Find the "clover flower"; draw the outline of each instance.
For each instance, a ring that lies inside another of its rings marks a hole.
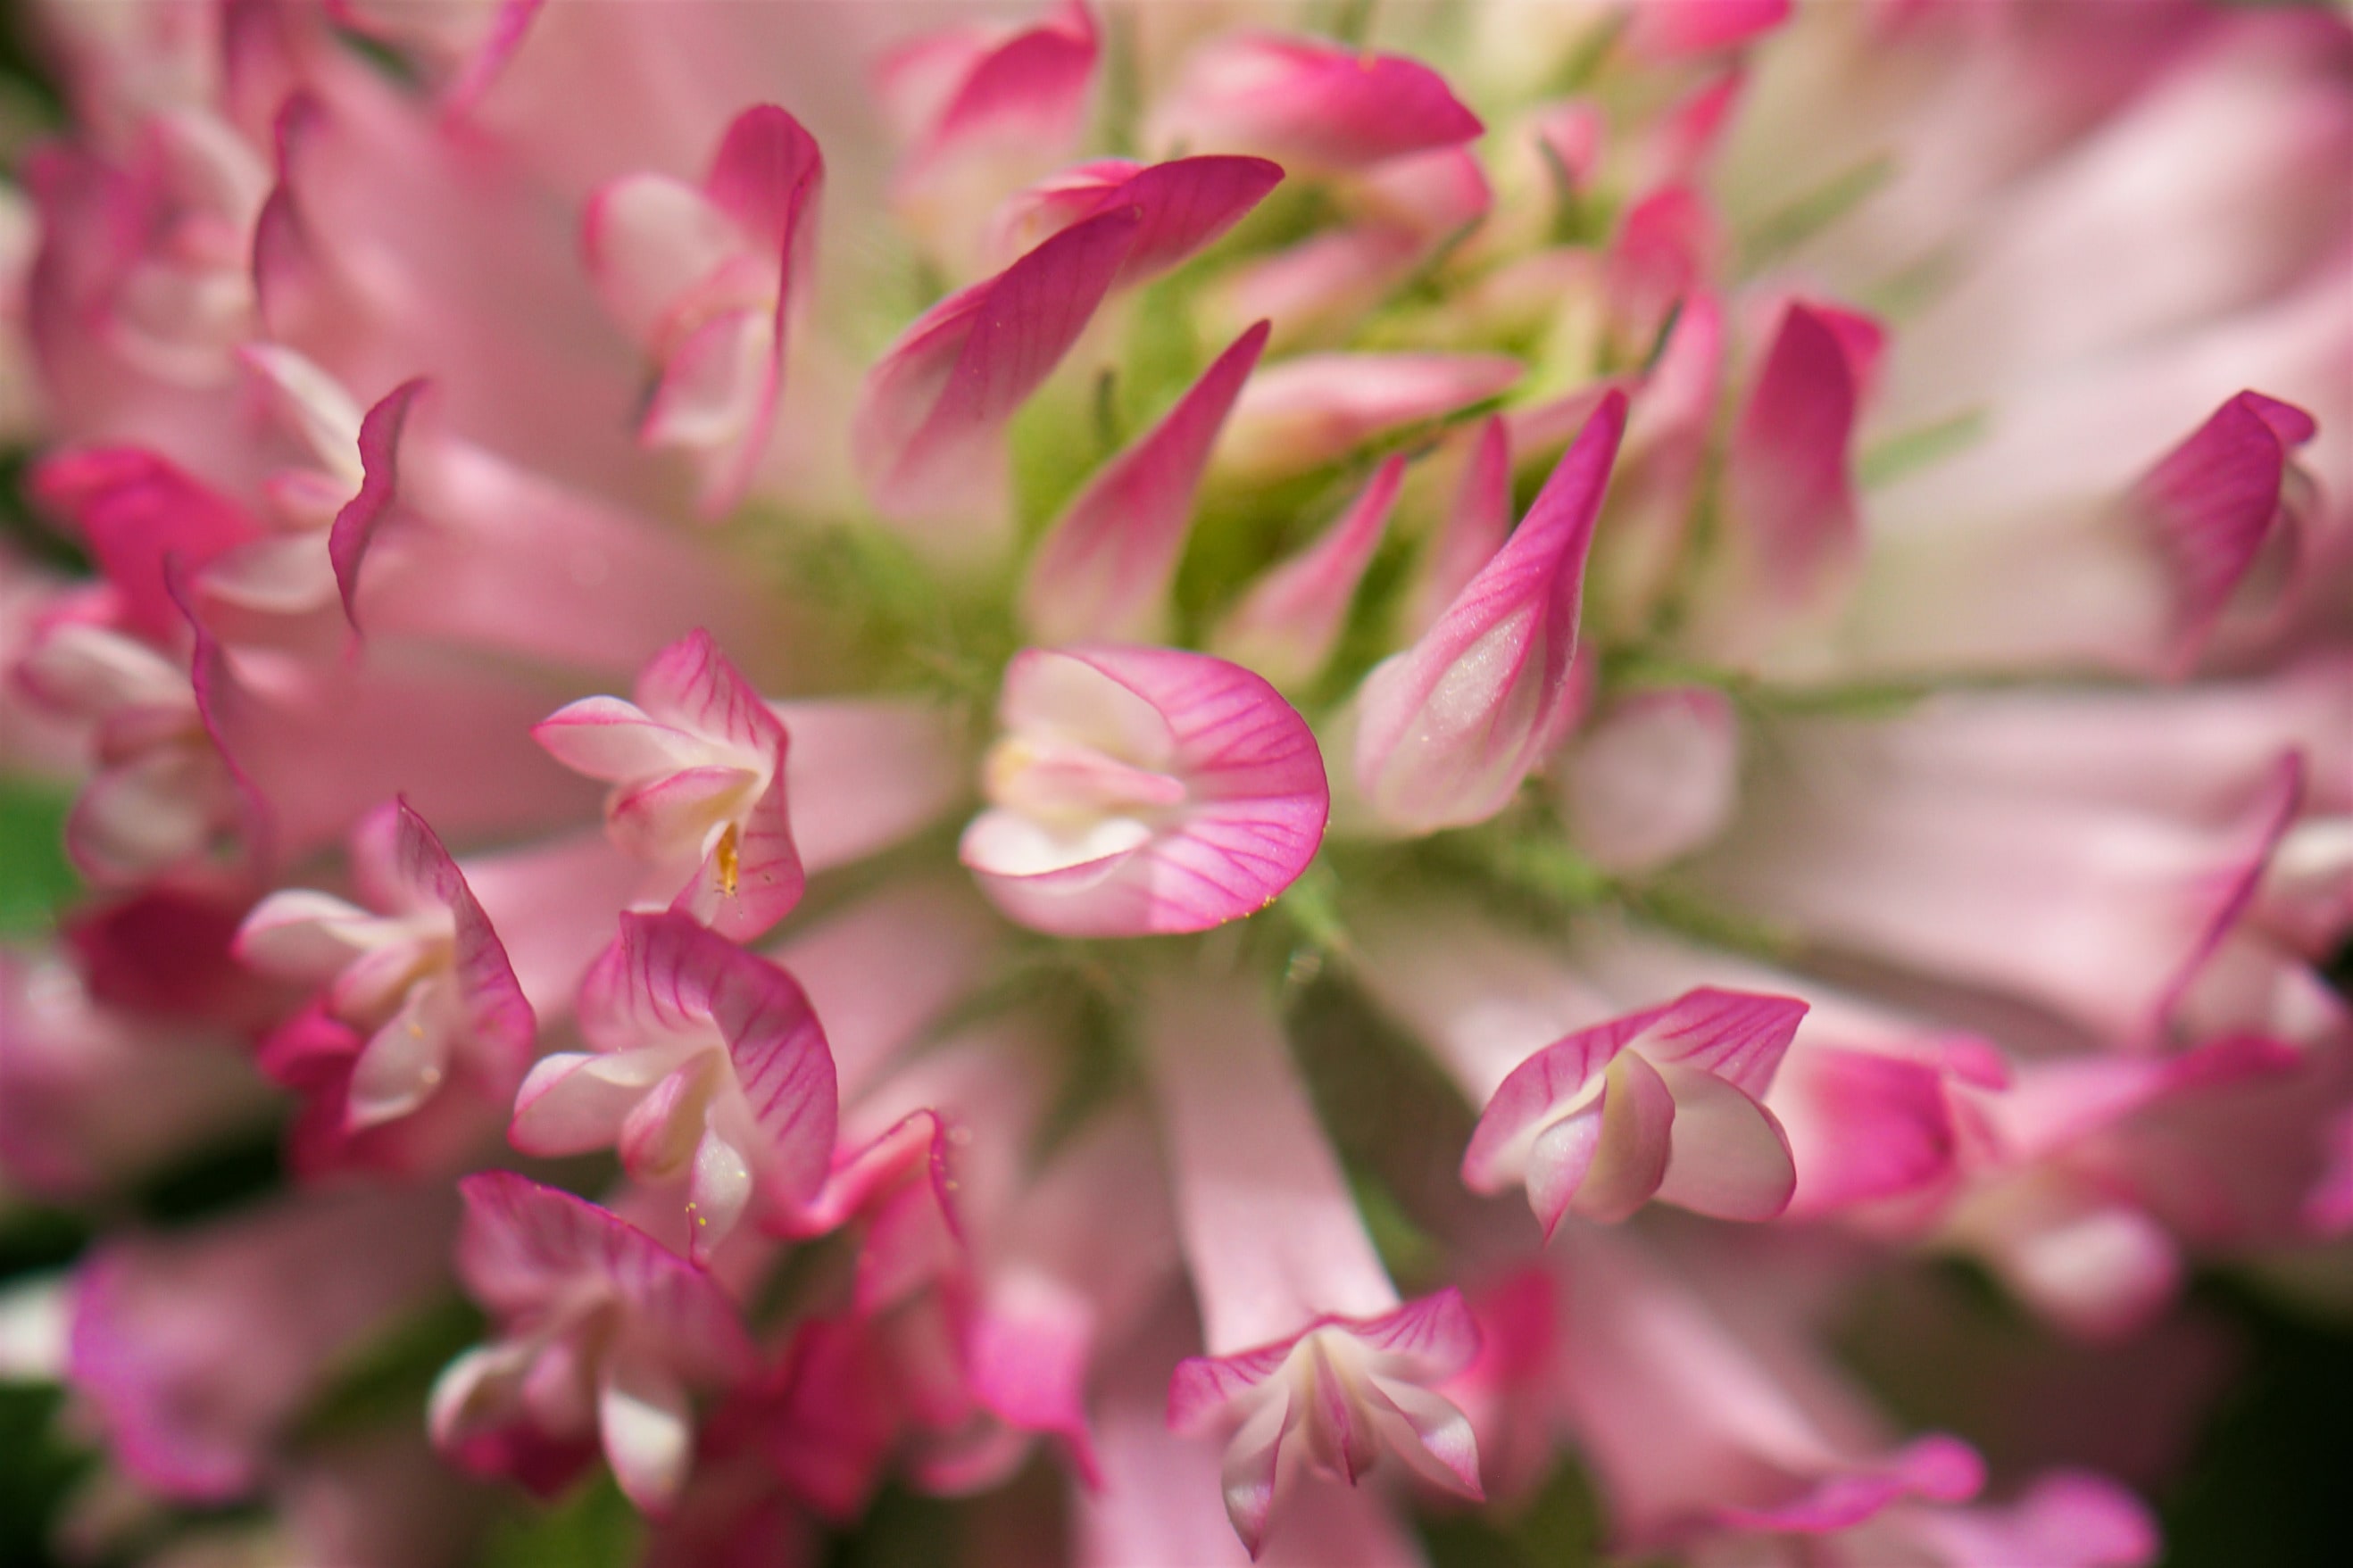
[[[290,1154],[278,1186],[169,1232],[111,1228],[71,1270],[8,1297],[10,1366],[61,1379],[103,1468],[73,1528],[142,1562],[461,1563],[480,1545],[485,1477],[628,1521],[617,1562],[796,1563],[904,1490],[956,1500],[956,1559],[1128,1567],[1424,1561],[1416,1521],[1503,1517],[1582,1475],[1612,1551],[1646,1561],[2132,1564],[2159,1550],[2138,1471],[1973,1430],[1910,1432],[1831,1353],[1842,1321],[1971,1258],[2064,1342],[2148,1342],[2189,1268],[2353,1228],[2353,1026],[2327,973],[2353,915],[2353,32],[2326,9],[1760,0],[1479,0],[1454,7],[1072,0],[1039,5],[55,0],[37,17],[71,112],[0,214],[0,408],[39,441],[29,496],[88,572],[0,556],[0,730],[10,768],[70,782],[67,845],[89,889],[47,945],[0,956],[0,1176],[110,1226],[158,1164],[273,1127]],[[2178,1433],[2202,1388],[2132,1418]]]

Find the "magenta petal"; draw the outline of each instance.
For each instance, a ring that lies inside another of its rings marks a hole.
[[[1261,321],[1230,344],[1152,430],[1103,467],[1060,519],[1033,554],[1022,599],[1026,621],[1046,640],[1146,640],[1160,630],[1168,586],[1176,570],[1197,490],[1212,444],[1266,344],[1271,324]]]
[[[852,446],[858,468],[877,506],[886,516],[903,521],[964,516],[974,510],[969,492],[976,484],[992,489],[1000,482],[1001,456],[992,446],[1006,423],[1075,342],[1127,259],[1141,225],[1141,211],[1132,206],[1099,215],[1057,233],[1001,273],[950,296],[914,323],[868,373],[853,416]]]
[[[167,646],[176,642],[185,623],[164,580],[167,558],[190,577],[225,552],[260,535],[259,527],[229,502],[152,453],[133,448],[100,448],[64,454],[44,461],[32,478],[31,492],[38,503],[69,518],[79,531],[100,569],[120,596],[129,626],[154,642]]]
[[[2168,574],[2172,603],[2172,661],[2178,668],[2193,661],[2230,598],[2286,513],[2282,497],[2293,450],[2313,439],[2317,426],[2303,410],[2249,390],[2234,396],[2155,466],[2135,489],[2134,513],[2153,542]]]
[[[1808,1008],[1806,1003],[1786,996],[1699,987],[1658,1012],[1645,1028],[1641,1047],[1655,1062],[1698,1068],[1755,1098],[1768,1090],[1775,1072]]]
[[[1740,577],[1730,592],[1762,595],[1762,605],[1731,612],[1746,626],[1758,617],[1799,615],[1817,608],[1853,564],[1862,543],[1850,467],[1861,387],[1849,341],[1855,333],[1851,322],[1843,334],[1832,312],[1794,301],[1786,313],[1734,435],[1726,459],[1726,514]]]
[[[1268,570],[1219,625],[1211,640],[1220,655],[1249,666],[1279,686],[1303,685],[1320,670],[1337,643],[1356,589],[1378,545],[1403,480],[1406,458],[1395,455],[1385,461],[1346,511],[1304,551]]]
[[[1152,134],[1155,142],[1214,151],[1256,153],[1324,170],[1357,169],[1408,153],[1462,143],[1481,134],[1483,127],[1433,70],[1409,58],[1348,48],[1318,40],[1245,33],[1218,39],[1197,50],[1154,116]]]
[[[1376,815],[1392,826],[1422,832],[1481,821],[1503,808],[1528,773],[1557,742],[1573,710],[1570,673],[1586,556],[1624,425],[1626,399],[1614,391],[1606,396],[1505,545],[1414,647],[1375,668],[1360,689],[1355,764],[1357,784]]]
[[[1075,862],[1020,849],[1034,835],[1018,811],[1002,806],[977,817],[964,837],[963,858],[998,909],[1030,928],[1074,937],[1166,934],[1204,930],[1258,911],[1291,885],[1319,847],[1330,805],[1322,760],[1306,723],[1260,676],[1210,656],[1172,649],[1124,647],[1024,651],[1008,666],[1002,707],[1010,718],[1046,700],[1124,703],[1165,724],[1165,755],[1121,757],[1114,752],[1137,738],[1096,731],[1080,737],[1109,763],[1181,784],[1182,799],[1103,816],[1109,852]],[[1073,709],[1067,719],[1092,723],[1093,717]]]
[[[453,858],[427,824],[403,801],[397,802],[392,867],[395,876],[422,897],[448,909],[454,921],[454,974],[464,1011],[466,1037],[475,1048],[473,1064],[491,1078],[486,1089],[502,1100],[510,1094],[532,1058],[537,1021],[521,989],[504,947]]]
[[[357,629],[360,575],[376,533],[391,515],[399,497],[398,463],[403,433],[413,405],[426,388],[425,381],[413,379],[398,385],[367,411],[361,423],[358,451],[364,475],[360,490],[335,516],[327,545],[346,618]]]

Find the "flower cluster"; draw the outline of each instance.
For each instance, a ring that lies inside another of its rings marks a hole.
[[[1136,1568],[1421,1562],[1416,1520],[1499,1518],[1585,1484],[1609,1550],[1646,1561],[2124,1568],[2158,1551],[2142,1499],[2215,1381],[2172,1308],[2193,1262],[2264,1257],[2353,1230],[2353,1027],[2328,971],[2353,923],[2353,31],[2329,10],[1950,0],[1516,0],[1442,6],[1074,0],[1000,6],[504,0],[53,0],[39,12],[72,126],[24,159],[4,242],[0,407],[40,449],[26,485],[52,548],[0,556],[0,731],[10,770],[70,784],[66,844],[88,891],[46,944],[0,950],[0,1180],[111,1223],[76,1264],[4,1299],[0,1362],[69,1386],[68,1424],[104,1457],[69,1530],[141,1561],[418,1566],[468,1561],[506,1494],[622,1496],[649,1564],[809,1563],[887,1493],[955,1498],[961,1559]],[[281,1151],[280,1180],[188,1224],[116,1224],[159,1171],[257,1136]],[[2033,1368],[1973,1335],[1968,1269],[2042,1322]],[[1954,1429],[1908,1429],[1882,1396],[1960,1360],[1979,1386],[1913,1400]],[[1875,1389],[1839,1354],[1877,1343]]]

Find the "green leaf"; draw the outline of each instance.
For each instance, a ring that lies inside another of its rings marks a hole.
[[[608,1476],[600,1474],[592,1483],[549,1506],[510,1514],[498,1523],[477,1563],[477,1568],[628,1568],[638,1561],[644,1532],[643,1521]]]
[[[63,826],[71,804],[70,794],[57,786],[25,779],[0,779],[0,937],[39,935],[51,928],[56,912],[70,902],[79,891],[79,882],[63,849]]]

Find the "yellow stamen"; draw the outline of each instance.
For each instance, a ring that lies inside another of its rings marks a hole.
[[[716,848],[716,865],[723,892],[732,898],[737,892],[740,868],[737,827],[731,823],[723,831]]]

